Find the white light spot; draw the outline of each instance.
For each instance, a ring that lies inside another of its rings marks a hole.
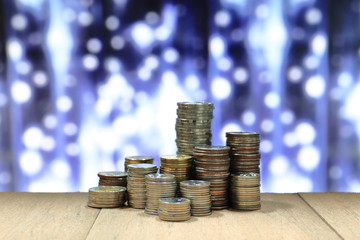
[[[88,12],[85,11],[81,12],[78,16],[78,21],[81,26],[86,27],[92,24],[93,20],[93,16]]]
[[[221,27],[226,27],[230,24],[231,20],[231,17],[228,11],[221,10],[219,11],[215,14],[215,24],[216,24]]]
[[[115,131],[113,129],[109,128],[107,129],[103,129],[98,132],[98,142],[97,142],[101,151],[102,151],[109,154],[113,153],[119,146],[118,147],[119,138]]]
[[[54,176],[58,178],[65,179],[67,179],[69,176],[70,178],[71,170],[71,169],[69,165],[65,160],[61,159],[55,159],[51,164],[51,171]]]
[[[282,123],[286,125],[288,125],[292,123],[293,123],[295,117],[294,116],[293,112],[289,111],[284,111],[283,113],[282,111],[280,118]]]
[[[123,37],[119,36],[115,36],[111,38],[111,40],[110,44],[112,48],[116,50],[120,50],[124,48],[125,44],[125,41]]]
[[[0,185],[6,185],[10,183],[12,178],[10,172],[4,171],[3,170],[0,174]]]
[[[242,120],[244,124],[249,126],[254,124],[256,119],[256,117],[254,113],[255,112],[249,111],[245,111],[242,115]]]
[[[195,90],[199,88],[200,86],[200,82],[198,77],[192,74],[190,75],[188,75],[185,79],[185,85],[187,89],[191,90]]]
[[[27,18],[22,14],[18,14],[14,15],[11,19],[11,23],[12,27],[16,30],[22,31],[23,30],[27,27],[28,23]]]
[[[72,100],[68,97],[66,96],[62,96],[58,98],[56,102],[56,105],[59,111],[63,112],[67,112],[68,111],[72,108],[73,104]]]
[[[131,35],[134,41],[139,48],[146,48],[153,44],[154,40],[154,34],[152,30],[149,26],[142,23],[136,23],[133,27],[131,33]]]
[[[165,61],[169,63],[173,63],[177,62],[179,58],[179,53],[175,50],[177,49],[171,48],[167,49],[166,49],[164,53],[164,57]]]
[[[137,73],[138,77],[143,81],[146,81],[150,80],[151,76],[151,70],[147,68],[143,67],[138,70],[138,75]]]
[[[304,66],[308,69],[314,69],[318,67],[320,62],[319,63],[320,59],[320,58],[316,56],[311,55],[306,57],[305,57],[303,61]]]
[[[76,12],[72,9],[70,8],[68,8],[63,11],[64,16],[64,20],[67,22],[70,22],[68,23],[75,21],[75,20],[77,16],[76,17]]]
[[[223,71],[227,71],[231,69],[233,64],[230,58],[224,57],[220,58],[217,62],[217,65],[219,69]]]
[[[315,25],[320,23],[322,19],[322,14],[320,10],[316,8],[311,8],[307,10],[305,14],[305,19],[307,23],[311,25]]]
[[[121,64],[118,59],[111,57],[109,58],[107,58],[104,63],[105,68],[108,72],[113,73],[118,73],[121,69],[122,68]]]
[[[268,107],[273,109],[278,107],[280,103],[280,98],[278,94],[274,92],[269,92],[271,93],[266,94],[264,100],[266,106],[268,106]]]
[[[49,136],[44,136],[46,137],[43,137],[41,144],[41,149],[44,151],[49,152],[53,150],[54,150],[56,144],[54,138]]]
[[[306,122],[302,122],[297,125],[295,129],[295,133],[299,142],[299,143],[304,144],[304,145],[313,143],[316,137],[316,132],[313,126],[313,125],[310,124]]]
[[[123,148],[123,152],[125,156],[134,156],[139,155],[139,151],[137,147],[133,145],[129,144],[127,146],[126,144]]]
[[[27,61],[21,61],[16,64],[16,71],[20,74],[25,75],[29,73],[32,69],[32,65]]]
[[[16,102],[21,104],[29,101],[32,95],[32,91],[30,87],[26,82],[20,81],[16,81],[12,84],[11,91],[12,97],[14,100]]]
[[[36,149],[40,148],[42,141],[43,137],[43,133],[41,129],[37,127],[30,127],[24,131],[22,138],[23,143],[26,147],[27,148],[32,149]]]
[[[33,75],[32,79],[35,86],[40,87],[45,87],[48,83],[48,79],[46,73],[43,71],[35,71],[33,74]]]
[[[319,33],[315,35],[312,40],[311,43],[312,50],[316,56],[317,55],[319,57],[323,55],[326,51],[327,47],[327,40],[323,33]]]
[[[225,43],[223,39],[219,36],[212,36],[210,39],[210,51],[214,58],[219,58],[223,56],[225,51]]]
[[[84,68],[90,71],[96,70],[99,64],[98,58],[95,55],[91,54],[87,54],[85,55],[84,55],[82,63],[83,63]]]
[[[353,83],[353,78],[351,74],[347,72],[342,72],[339,76],[337,80],[338,86],[344,88],[350,87]]]
[[[152,55],[148,56],[145,60],[145,66],[150,69],[153,70],[159,67],[159,62],[158,58],[155,55]]]
[[[96,114],[102,117],[109,115],[112,109],[112,105],[110,101],[108,100],[102,99],[98,99],[98,100],[95,105],[95,110]]]
[[[18,40],[14,39],[12,39],[8,41],[7,46],[7,53],[10,57],[12,60],[17,61],[21,59],[23,55],[23,48],[21,44]]]
[[[237,132],[242,131],[242,128],[238,125],[240,124],[234,123],[230,123],[226,124],[221,130],[220,133],[220,137],[222,141],[223,145],[226,141],[226,132]]]
[[[117,17],[113,16],[110,16],[106,19],[105,24],[106,28],[111,31],[117,30],[120,25],[120,23]]]
[[[167,71],[165,72],[164,72],[162,76],[162,80],[163,84],[170,86],[173,86],[177,84],[178,80],[177,75],[176,76],[175,72],[171,71]]]
[[[268,6],[264,4],[260,4],[260,5],[256,7],[255,13],[258,18],[260,19],[264,19],[268,17],[269,15],[269,10]]]
[[[148,12],[145,17],[146,22],[151,25],[154,25],[158,23],[160,19],[160,16],[155,12]]]
[[[235,68],[233,73],[233,77],[236,83],[242,84],[246,82],[248,78],[248,73],[246,69],[242,67],[238,67],[236,68]]]
[[[212,82],[211,84],[211,88],[213,96],[218,99],[221,100],[228,98],[231,92],[231,86],[228,80],[224,78],[220,77],[216,77]]]
[[[308,172],[315,170],[318,166],[320,162],[320,154],[318,150],[318,149],[311,145],[307,146],[305,146],[300,149],[298,153],[297,161],[300,167],[306,171],[310,171]]]
[[[307,95],[313,98],[317,98],[321,97],[324,93],[326,88],[325,81],[323,77],[319,75],[317,75],[309,78],[305,84],[305,91]]]
[[[273,121],[269,119],[266,119],[262,121],[261,124],[261,128],[263,132],[268,133],[273,131],[274,127],[274,123]]]
[[[283,141],[285,145],[289,147],[293,147],[297,145],[298,143],[297,135],[291,132],[284,134]]]
[[[6,105],[8,100],[7,99],[6,95],[2,93],[0,93],[0,107],[2,107]]]
[[[97,53],[101,51],[102,47],[102,44],[100,40],[96,38],[93,38],[88,40],[86,45],[89,52],[93,53]]]
[[[55,128],[56,127],[58,122],[57,123],[57,118],[53,115],[46,115],[43,119],[43,123],[46,128],[51,129]]]
[[[40,154],[36,151],[30,150],[26,150],[28,151],[24,151],[20,156],[20,160],[19,161],[20,167],[24,173],[30,176],[32,176],[38,173],[41,169],[43,165],[43,160]]]
[[[329,175],[331,179],[338,179],[342,177],[343,176],[343,172],[341,168],[337,166],[333,166],[331,167],[330,167],[329,171]]]
[[[165,26],[162,26],[158,27],[155,31],[155,35],[156,39],[158,39],[160,41],[164,41],[169,38],[171,34],[171,29],[170,31],[169,27]]]
[[[289,163],[288,159],[283,156],[277,156],[270,162],[270,166],[269,166],[271,174],[274,175],[280,175],[286,173],[289,167]]]
[[[79,145],[76,143],[69,143],[66,147],[66,153],[70,156],[74,157],[79,155],[80,151]]]
[[[267,140],[262,140],[260,146],[260,151],[264,153],[268,153],[272,151],[273,149],[273,145],[271,141]]]
[[[134,100],[135,98],[136,103],[139,105],[143,105],[149,101],[149,97],[147,93],[146,92],[138,91],[135,95]],[[145,107],[141,108],[140,107],[139,111],[146,109]]]
[[[75,123],[69,122],[65,124],[64,129],[64,133],[69,136],[75,136],[73,135],[77,134],[78,130],[77,125]]]
[[[290,82],[297,83],[300,81],[303,76],[303,72],[301,68],[302,67],[297,66],[293,66],[289,68],[288,73],[288,78]]]

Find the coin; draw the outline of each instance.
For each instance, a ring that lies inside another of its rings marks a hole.
[[[99,186],[97,187],[93,187],[89,189],[88,197],[88,201],[87,205],[90,207],[101,208],[109,208],[120,207],[124,205],[125,201],[126,188],[125,187],[117,186]]]
[[[260,209],[261,205],[260,192],[260,174],[251,172],[253,173],[250,173],[231,174],[230,188],[231,204],[232,208],[240,210],[256,210]]]
[[[124,165],[125,172],[127,172],[128,165],[133,164],[142,163],[146,163],[153,164],[154,158],[150,156],[128,156],[124,158],[126,159],[125,160]]]
[[[166,221],[184,221],[189,220],[191,216],[190,211],[190,200],[185,198],[160,198],[159,201],[159,205],[158,214],[160,219]]]

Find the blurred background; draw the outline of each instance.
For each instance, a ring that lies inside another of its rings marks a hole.
[[[123,170],[124,157],[134,155],[151,155],[158,164],[160,155],[176,153],[175,135],[176,103],[182,101],[211,101],[215,106],[213,124],[213,145],[224,145],[226,131],[256,131],[261,133],[261,172],[262,192],[360,191],[360,169],[359,146],[360,122],[360,0],[215,0],[211,1],[171,0],[1,0],[0,8],[0,191],[85,191],[98,184],[97,172],[105,170]]]

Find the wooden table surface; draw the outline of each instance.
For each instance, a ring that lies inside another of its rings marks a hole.
[[[0,239],[114,239],[171,240],[182,239],[191,240],[202,239],[209,240],[214,239],[218,240],[249,239],[360,239],[360,193],[323,193],[261,194],[262,210],[253,211],[217,210],[211,216],[203,217],[193,217],[187,222],[170,222],[160,221],[158,217],[145,214],[143,210],[128,208],[104,209],[98,209],[87,207],[87,193],[0,193]]]

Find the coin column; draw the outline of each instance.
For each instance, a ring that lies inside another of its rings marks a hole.
[[[87,204],[89,207],[100,208],[112,208],[124,206],[125,200],[126,187],[116,186],[100,186],[98,187],[94,187],[89,189],[88,200],[89,200]]]
[[[230,148],[226,146],[209,146],[199,147],[199,146],[194,148],[195,169],[196,173],[196,178],[201,180],[210,181],[210,191],[211,197],[212,209],[223,209],[228,208],[228,183],[230,160],[229,156],[229,152]]]
[[[147,164],[144,163],[140,164],[132,164],[128,165],[128,177],[127,181],[128,199],[128,203],[130,207],[141,209],[144,209],[146,205],[146,192],[145,175],[153,173],[156,173],[158,169],[157,169],[156,165],[152,164]]]
[[[175,175],[171,174],[148,174],[145,176],[146,188],[146,198],[147,196],[146,204],[145,213],[156,215],[158,214],[159,199],[162,198],[171,197],[175,197],[176,189],[176,184]]]
[[[126,187],[127,185],[127,173],[123,172],[115,171],[108,171],[106,172],[100,172],[98,173],[99,179],[99,186],[121,186]]]
[[[126,159],[125,160],[124,165],[125,172],[127,172],[128,165],[132,164],[136,164],[143,163],[153,164],[154,158],[150,156],[128,156],[124,158]]]
[[[239,174],[231,174],[231,204],[232,208],[242,210],[257,210],[261,208],[260,195],[260,177],[258,173],[243,173]]]
[[[211,206],[210,183],[211,182],[199,180],[188,180],[180,183],[180,188],[182,197],[184,197],[190,200],[191,202],[191,215],[196,216],[207,216],[212,214]]]
[[[191,216],[190,211],[190,200],[185,198],[161,198],[159,201],[159,207],[158,214],[160,219],[166,221],[184,221],[189,220]]]
[[[231,161],[231,165],[230,169],[231,173],[260,173],[260,167],[259,169],[260,160],[261,156],[259,152],[260,136],[257,132],[227,132],[226,135],[227,138],[226,143],[231,149],[230,151]]]

